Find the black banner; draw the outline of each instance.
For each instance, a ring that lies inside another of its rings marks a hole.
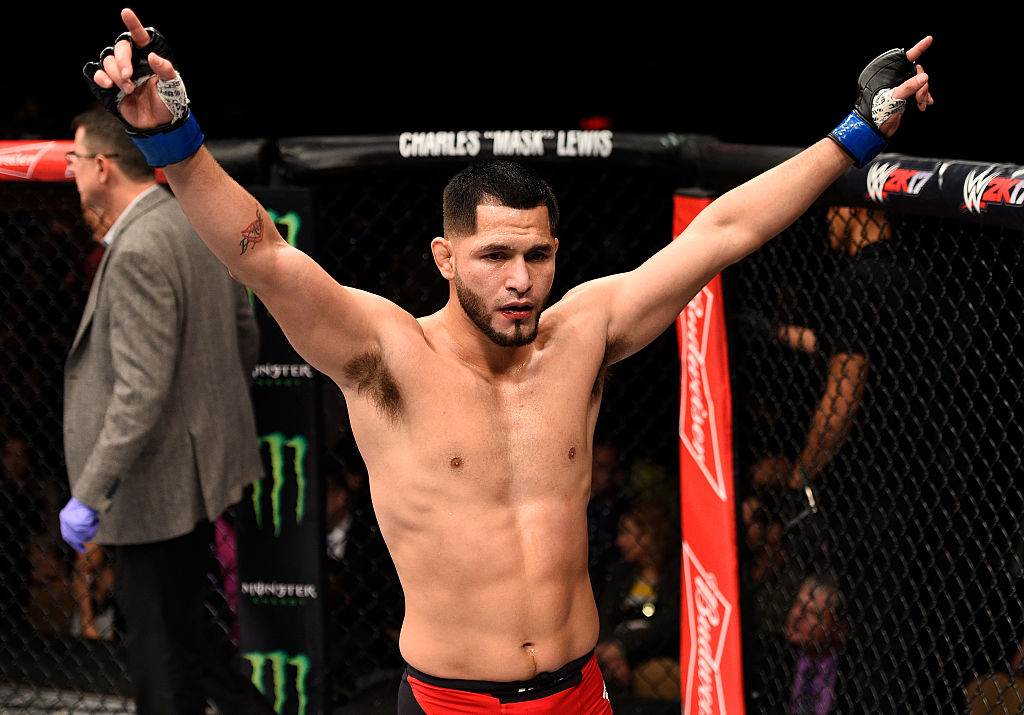
[[[271,700],[277,713],[284,715],[317,715],[323,711],[324,649],[323,556],[325,540],[322,487],[318,466],[321,424],[318,375],[295,352],[265,307],[252,297],[261,331],[260,361],[255,371],[253,391],[260,444],[266,472],[265,478],[247,490],[238,514],[239,640],[241,655],[250,664],[252,681]],[[305,189],[250,189],[270,214],[282,236],[301,250],[312,254],[314,241],[310,197]]]
[[[1014,229],[1024,228],[1024,166],[914,158],[897,155],[883,155],[862,169],[848,172],[845,178],[845,189],[852,198],[901,211],[988,223]]]

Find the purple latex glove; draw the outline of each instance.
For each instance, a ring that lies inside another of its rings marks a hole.
[[[60,512],[59,516],[62,538],[78,552],[85,553],[84,544],[92,539],[98,529],[99,523],[96,511],[72,497]]]

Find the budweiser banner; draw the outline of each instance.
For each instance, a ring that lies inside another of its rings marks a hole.
[[[732,715],[744,712],[738,600],[739,596],[737,549],[733,480],[731,397],[721,279],[718,275],[695,296],[676,321],[681,365],[681,390],[679,426],[682,534],[681,667],[683,712],[687,715]],[[711,199],[677,194],[675,201],[673,236],[678,236]]]
[[[73,142],[69,140],[41,140],[37,141],[15,140],[0,141],[0,181],[35,181],[60,182],[73,180],[64,157],[66,153],[73,150]],[[156,169],[157,180],[164,182],[165,178],[162,169]]]
[[[65,153],[72,150],[72,140],[41,140],[39,141],[0,141],[0,179],[20,181],[65,181],[70,179],[65,159]]]

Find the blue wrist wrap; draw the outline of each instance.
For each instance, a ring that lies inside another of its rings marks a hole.
[[[161,167],[184,160],[196,152],[204,142],[204,137],[193,114],[189,111],[189,116],[181,126],[165,132],[161,132],[150,135],[130,134],[129,137],[142,152],[149,165],[156,168]]]
[[[852,156],[858,167],[862,167],[880,153],[887,144],[887,140],[874,129],[869,122],[859,115],[856,111],[852,111],[828,136],[839,144],[846,152]]]

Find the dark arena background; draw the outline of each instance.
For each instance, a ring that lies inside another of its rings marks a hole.
[[[136,8],[171,39],[208,145],[230,173],[270,207],[280,228],[341,282],[385,295],[418,316],[437,310],[448,295],[427,251],[440,226],[440,193],[447,179],[472,158],[503,154],[535,164],[552,184],[564,209],[555,298],[582,281],[634,267],[672,239],[675,197],[712,198],[819,139],[849,111],[857,73],[877,53],[933,33],[936,43],[924,58],[938,103],[922,116],[912,109],[888,150],[863,170],[852,170],[788,231],[721,275],[731,421],[730,517],[716,536],[735,558],[734,630],[711,632],[714,643],[737,642],[738,661],[702,657],[684,599],[627,686],[611,693],[617,713],[724,712],[729,697],[748,713],[796,713],[792,695],[807,678],[809,647],[793,633],[814,614],[838,674],[834,713],[1011,713],[1021,711],[1024,560],[1021,400],[1024,154],[1019,136],[1018,53],[1004,18],[887,20],[868,30],[835,27],[805,34],[771,16],[731,17],[600,13],[555,18],[527,8],[483,16],[410,10],[386,17],[265,12],[217,21],[167,5]],[[82,637],[78,588],[102,582],[102,570],[83,581],[56,528],[56,512],[68,496],[61,444],[62,367],[86,297],[92,241],[61,163],[71,117],[92,102],[78,68],[121,31],[116,5],[96,15],[77,8],[60,17],[30,17],[4,48],[11,89],[4,96],[0,153],[0,313],[3,467],[0,569],[0,712],[132,713],[115,605],[98,593],[101,638]],[[263,311],[264,351],[254,382],[268,477],[219,528],[239,546],[235,566],[210,558],[218,598],[209,604],[279,713],[392,713],[401,663],[394,644],[403,600],[379,537],[339,391],[295,359]],[[674,549],[669,573],[686,572],[680,481],[680,334],[672,330],[611,372],[596,438],[622,500],[666,506]],[[801,454],[817,409],[834,418],[841,407],[825,398],[836,366],[852,356],[869,366],[856,414],[834,459],[813,481],[791,490],[774,479]],[[340,481],[367,536],[353,569],[340,584],[326,551],[326,503]],[[615,536],[599,534],[595,518],[591,562],[595,593],[601,597]],[[880,248],[853,256],[835,249],[845,235],[881,237]],[[695,671],[718,685],[691,692]],[[829,594],[820,612],[805,596]]]

